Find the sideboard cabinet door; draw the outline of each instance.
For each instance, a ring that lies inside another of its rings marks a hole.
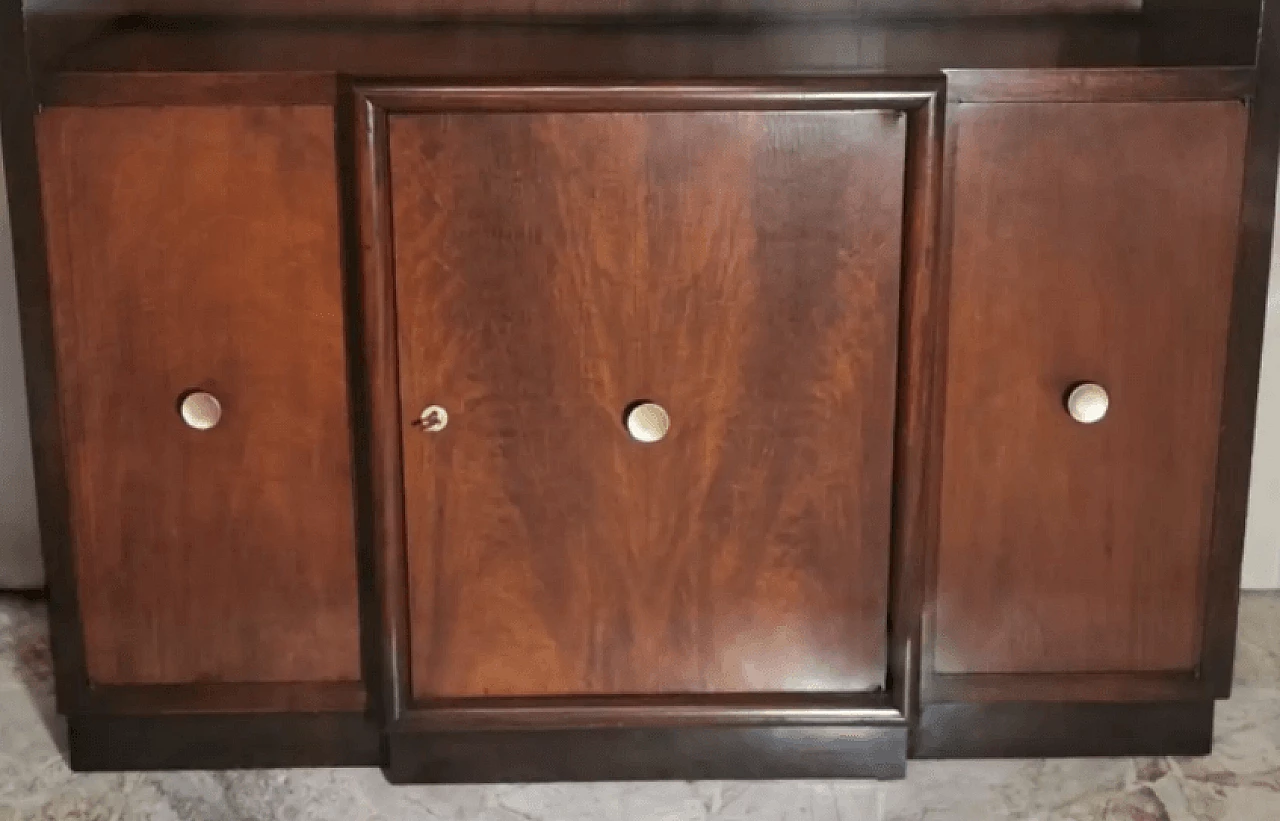
[[[87,676],[90,685],[340,682],[360,680],[348,412],[332,112],[323,108],[53,108],[40,116],[40,149],[49,238],[60,386],[71,498],[73,547]]]
[[[955,173],[951,303],[934,647],[937,674],[1134,674],[1195,679],[1202,657],[1211,519],[1248,109],[1238,101],[1216,102],[983,104],[961,106],[953,113]],[[1014,697],[1036,696],[1023,687]]]
[[[393,115],[389,128],[407,521],[412,698],[882,691],[886,683],[890,526],[907,130],[899,111],[466,114]]]

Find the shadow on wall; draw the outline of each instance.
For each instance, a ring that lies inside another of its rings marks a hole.
[[[0,166],[0,589],[22,589],[43,586],[43,570],[40,559],[38,527],[18,319],[18,313],[7,202],[3,188],[4,174]]]

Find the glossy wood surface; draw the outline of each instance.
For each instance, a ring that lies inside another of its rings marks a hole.
[[[395,78],[671,78],[764,77],[803,74],[831,75],[869,71],[909,74],[955,69],[1105,68],[1130,67],[1253,66],[1257,27],[1241,17],[1203,15],[1168,19],[1107,15],[1058,17],[971,18],[934,21],[837,21],[826,24],[591,26],[429,24],[372,20],[341,21],[187,20],[145,19],[123,24],[71,51],[42,83],[44,100],[58,101],[87,74],[106,77],[176,72],[199,88],[209,78],[191,77],[192,73],[219,72]]]
[[[904,115],[870,110],[856,113],[463,114],[392,117],[390,131],[407,523],[412,690],[415,697],[616,693],[864,690],[884,687],[891,485],[905,150]],[[669,438],[650,446],[630,441],[622,424],[624,409],[639,399],[662,403],[674,419]],[[428,435],[410,423],[433,402],[450,409],[448,429]]]
[[[332,112],[321,108],[65,110],[40,118],[41,158],[51,250],[51,278],[75,549],[88,678],[98,684],[354,681],[360,678],[347,393],[345,374]],[[201,432],[185,426],[176,409],[180,396],[196,387],[219,397],[225,414],[217,428]]]
[[[1239,102],[1199,103],[965,105],[950,113],[956,132],[951,314],[934,648],[939,673],[1193,671],[1201,661],[1214,477],[1248,110]],[[1098,381],[1111,392],[1108,418],[1092,428],[1073,421],[1062,406],[1066,391],[1079,381]]]
[[[868,778],[885,779],[903,778],[906,771],[907,732],[904,725],[890,726],[603,728],[594,730],[546,729],[531,732],[393,733],[388,736],[386,777],[394,784],[425,783],[527,783],[573,781],[752,779]]]

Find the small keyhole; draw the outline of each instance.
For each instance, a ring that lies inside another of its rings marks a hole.
[[[424,410],[415,424],[422,428],[425,432],[438,432],[444,429],[448,423],[448,414],[446,410],[439,406],[430,406]]]

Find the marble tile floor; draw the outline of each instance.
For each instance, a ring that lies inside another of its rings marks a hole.
[[[38,602],[0,596],[0,820],[145,821],[395,821],[411,819],[469,821],[872,821],[1280,821],[1280,594],[1248,594],[1243,604],[1235,697],[1219,707],[1215,753],[1206,759],[1169,758],[960,762],[911,762],[907,779],[900,782],[730,782],[430,787],[391,787],[376,769],[103,774],[79,775],[69,772],[59,751],[52,696],[52,678],[44,610]]]

